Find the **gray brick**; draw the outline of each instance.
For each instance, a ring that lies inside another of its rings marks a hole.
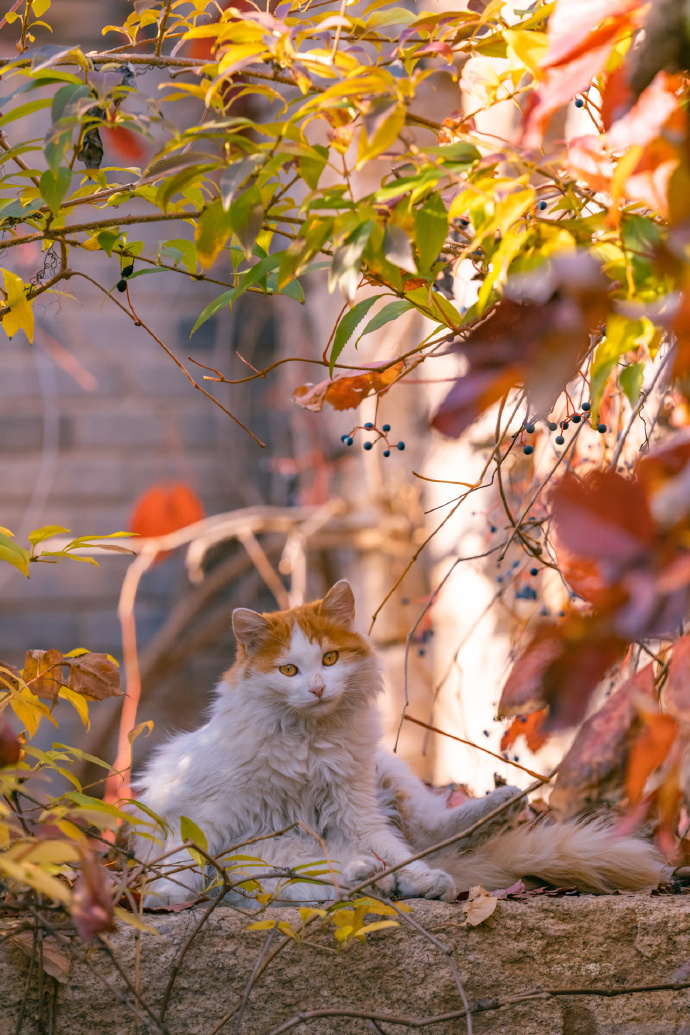
[[[142,446],[150,448],[164,444],[165,438],[165,428],[163,423],[156,415],[126,412],[119,413],[92,413],[76,419],[75,438],[79,445],[91,447],[119,447]]]
[[[4,660],[14,664],[22,665],[26,649],[48,649],[55,648],[66,652],[77,646],[77,618],[75,614],[62,611],[37,610],[29,614],[18,613],[8,614],[0,613],[0,651]]]
[[[120,498],[128,496],[129,486],[127,463],[123,460],[118,460],[105,457],[99,461],[90,460],[67,459],[60,462],[54,492],[55,496],[72,496],[96,498]],[[0,485],[2,480],[0,474]]]
[[[44,420],[42,414],[30,415],[19,415],[13,416],[0,416],[0,452],[14,453],[40,450],[43,446],[44,436]],[[70,447],[72,436],[71,418],[60,416],[59,423],[58,443],[60,447]]]
[[[30,577],[17,579],[13,585],[13,598],[19,606],[29,601],[54,601],[57,607],[70,601],[69,606],[76,600],[83,599],[91,604],[98,600],[109,599],[115,607],[129,559],[123,555],[98,557],[99,568],[87,563],[65,559],[56,564],[41,562],[30,565]]]

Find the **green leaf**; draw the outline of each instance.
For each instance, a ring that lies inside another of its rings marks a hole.
[[[328,281],[328,290],[332,293],[338,286],[347,300],[351,303],[354,297],[359,279],[359,267],[361,258],[374,226],[373,220],[367,220],[356,228],[335,251],[331,265]]]
[[[206,306],[197,319],[190,333],[190,337],[194,334],[199,327],[218,312],[231,304],[235,296],[237,289],[231,289],[224,292]]]
[[[56,172],[47,169],[40,178],[39,188],[41,196],[48,205],[54,215],[58,214],[61,204],[70,188],[72,175],[70,169],[61,165]]]
[[[114,246],[121,236],[117,230],[103,230],[97,234],[96,238],[102,250],[110,257]]]
[[[416,274],[417,270],[410,241],[403,229],[390,221],[386,228],[383,245],[383,253],[388,262],[412,274]]]
[[[59,534],[68,534],[70,530],[61,526],[53,525],[48,525],[32,531],[28,537],[30,543],[34,546],[47,539]]]
[[[254,245],[263,223],[264,215],[264,210],[260,192],[257,186],[253,186],[246,191],[231,204],[230,211],[233,231],[239,240],[247,259],[251,258]]]
[[[201,848],[205,851],[208,851],[208,844],[206,836],[203,832],[192,820],[185,816],[181,816],[180,825],[181,835],[184,840],[192,840]]]
[[[5,560],[23,573],[28,578],[28,573],[29,551],[20,547],[13,539],[3,533],[0,533],[0,559]]]
[[[640,362],[626,366],[619,372],[619,382],[629,401],[632,406],[635,407],[639,399],[644,377],[644,363]]]
[[[225,212],[220,199],[216,199],[204,211],[198,220],[195,232],[195,240],[199,262],[204,269],[210,268],[220,253],[232,232],[233,226],[230,214]]]
[[[12,109],[0,117],[0,127],[3,127],[14,120],[25,117],[36,111],[50,106],[52,102],[52,98],[43,98],[43,99],[31,101]]]
[[[261,154],[255,154],[243,158],[224,169],[219,182],[223,207],[227,211],[237,191],[244,183],[265,161],[265,156]]]
[[[301,156],[298,161],[298,166],[301,177],[308,186],[313,190],[317,189],[319,180],[328,159],[329,150],[321,145],[315,145],[314,150],[319,157]]]
[[[415,234],[418,253],[420,272],[429,270],[437,258],[445,242],[448,230],[448,215],[442,199],[439,194],[433,194],[415,214]]]
[[[644,332],[644,325],[641,319],[632,320],[617,314],[612,314],[607,321],[605,336],[596,349],[591,367],[590,378],[592,413],[596,418],[607,380],[621,357],[638,343]]]
[[[443,146],[433,146],[422,148],[424,154],[429,154],[438,157],[446,164],[457,166],[470,166],[476,161],[480,159],[481,155],[475,146],[466,141],[458,141],[449,145]]]
[[[333,376],[334,365],[343,349],[357,327],[377,300],[383,296],[375,295],[361,300],[344,315],[335,331],[329,364],[329,377]]]
[[[401,315],[414,307],[412,303],[405,299],[396,299],[386,304],[369,322],[357,340],[356,345],[366,335],[375,331],[398,318]]]

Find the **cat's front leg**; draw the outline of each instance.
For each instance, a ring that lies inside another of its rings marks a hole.
[[[479,821],[520,792],[518,787],[507,785],[498,788],[481,798],[471,799],[459,806],[446,810],[443,820],[431,834],[430,845],[461,833]],[[473,848],[494,834],[523,807],[522,799],[513,806],[507,808],[492,820],[485,823],[474,833],[456,843],[456,849],[463,850]]]
[[[443,870],[431,868],[418,859],[405,865],[395,874],[397,888],[402,897],[416,897],[454,901],[458,895],[453,878]],[[380,823],[364,826],[360,824],[356,834],[356,843],[367,859],[372,855],[387,868],[404,863],[414,851],[394,829],[386,824],[385,819],[381,817]]]

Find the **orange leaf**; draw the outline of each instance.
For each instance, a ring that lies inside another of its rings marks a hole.
[[[146,155],[148,150],[145,140],[140,134],[120,125],[114,125],[110,127],[101,127],[100,131],[103,136],[105,144],[111,147],[122,157],[135,161],[141,161]]]
[[[293,394],[293,401],[303,408],[319,413],[326,401],[336,410],[342,410],[356,408],[362,400],[372,394],[380,394],[387,390],[396,379],[403,373],[405,366],[402,361],[382,370],[372,370],[361,374],[323,381],[316,385],[307,384],[297,387]]]
[[[520,735],[525,736],[527,746],[530,751],[535,752],[546,742],[547,737],[542,731],[542,726],[547,713],[545,709],[541,709],[526,716],[519,716],[514,719],[512,724],[504,734],[500,744],[501,751],[507,751],[515,742]]]
[[[677,722],[672,716],[640,710],[640,716],[644,724],[643,728],[631,748],[626,777],[626,792],[631,803],[635,804],[641,800],[648,778],[665,760],[675,740],[678,729]]]
[[[154,485],[141,496],[135,505],[130,521],[129,530],[143,537],[150,537],[168,534],[202,519],[205,515],[203,505],[194,491],[186,483],[174,483],[166,485]]]
[[[663,689],[663,694],[662,698],[665,711],[675,718],[678,722],[684,725],[690,725],[690,634],[680,638],[674,645],[668,671],[668,677]]]

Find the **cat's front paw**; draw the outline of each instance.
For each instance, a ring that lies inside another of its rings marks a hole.
[[[346,866],[343,875],[345,882],[350,886],[355,886],[372,877],[383,867],[375,861],[364,856],[353,860]],[[384,895],[391,895],[396,886],[395,874],[390,874],[376,881],[374,888]],[[366,895],[366,889],[362,890]]]
[[[497,788],[492,792],[481,798],[473,799],[453,810],[453,827],[458,834],[469,828],[519,793],[520,789],[514,786],[506,785]],[[485,823],[465,840],[459,841],[456,847],[463,850],[476,846],[505,826],[507,822],[517,814],[523,806],[522,798],[511,807],[506,808],[492,820]]]
[[[400,870],[397,875],[397,882],[398,890],[402,897],[409,898],[420,898],[439,899],[450,902],[455,901],[457,894],[455,883],[452,877],[443,870],[430,868],[423,863],[417,862]]]

